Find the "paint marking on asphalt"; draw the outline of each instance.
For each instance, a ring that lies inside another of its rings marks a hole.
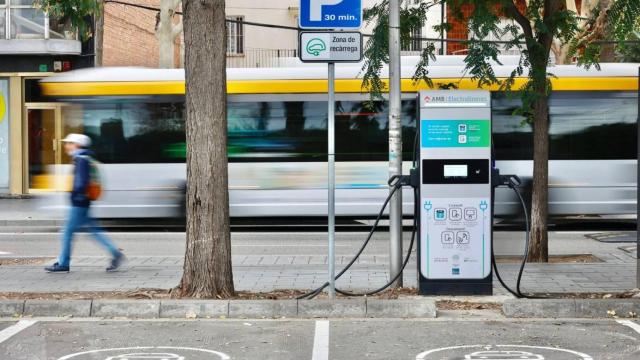
[[[10,252],[6,252],[0,251],[0,255],[10,255],[11,253]]]
[[[16,324],[4,329],[4,330],[0,331],[0,344],[22,331],[35,324],[39,321],[35,320],[32,320],[21,320]]]
[[[640,324],[638,324],[630,320],[615,320],[620,324],[629,327],[634,330],[640,334]]]
[[[313,349],[312,360],[329,360],[329,334],[330,322],[326,320],[318,320],[315,324],[315,329]]]

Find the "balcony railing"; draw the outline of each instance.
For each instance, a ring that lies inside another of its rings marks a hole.
[[[252,49],[244,49],[243,54],[227,54],[227,68],[256,68],[279,67],[284,67],[288,63],[290,63],[290,59],[297,57],[297,49]]]

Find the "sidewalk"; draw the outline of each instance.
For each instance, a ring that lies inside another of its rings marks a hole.
[[[108,274],[103,270],[109,259],[105,257],[74,257],[72,272],[67,274],[47,274],[41,265],[0,266],[0,292],[70,292],[93,291],[124,291],[146,288],[169,289],[177,285],[181,277],[182,257],[132,257],[122,271]],[[578,292],[617,292],[635,288],[635,260],[630,255],[628,261],[621,259],[607,263],[577,264],[527,264],[522,283],[522,291],[563,293]],[[305,290],[314,288],[326,282],[326,266],[322,256],[287,257],[269,256],[243,256],[234,258],[234,280],[237,291],[265,292],[281,289],[294,289]],[[363,261],[346,274],[336,283],[341,289],[356,291],[376,288],[385,284],[388,278],[388,267],[384,258],[378,264]],[[518,270],[518,264],[499,264],[501,276],[513,286]],[[410,261],[405,272],[405,286],[416,287],[416,261]],[[495,280],[494,285],[495,295],[503,295],[507,293]]]
[[[72,261],[72,272],[68,274],[48,274],[43,271],[44,264],[30,265],[0,265],[0,292],[42,292],[126,291],[144,288],[170,289],[178,285],[181,276],[184,247],[184,233],[111,233],[129,256],[129,262],[117,273],[105,273],[108,258],[89,256],[97,252],[89,247],[90,242],[76,241],[76,255]],[[232,233],[234,280],[236,289],[241,291],[264,292],[281,289],[309,290],[317,287],[327,281],[326,233]],[[616,292],[636,288],[636,255],[634,243],[604,243],[586,238],[584,233],[570,232],[550,232],[550,253],[555,255],[590,254],[603,261],[596,263],[569,263],[527,264],[522,283],[522,291],[559,293],[582,292]],[[337,282],[338,287],[346,290],[359,291],[378,288],[388,281],[388,233],[376,233],[369,247],[354,267]],[[0,257],[50,257],[51,263],[58,250],[58,235],[54,233],[5,233],[0,234]],[[12,200],[2,199],[2,221],[60,221],[53,212],[44,215],[39,211],[33,212],[34,200]],[[344,232],[337,235],[337,271],[341,270],[364,239],[365,234]],[[495,231],[495,243],[497,255],[514,255],[523,253],[523,233]],[[500,263],[499,268],[503,278],[513,287],[517,275],[519,263]],[[403,283],[408,287],[415,287],[417,282],[415,250],[406,270]],[[494,284],[495,294],[508,294],[496,280]],[[154,246],[149,246],[149,239],[154,240]],[[409,236],[405,234],[405,250]]]

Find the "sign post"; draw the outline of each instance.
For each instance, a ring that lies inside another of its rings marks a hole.
[[[301,61],[306,62],[319,62],[328,64],[328,109],[327,113],[328,147],[328,257],[329,292],[330,298],[335,298],[335,153],[335,62],[359,62],[362,58],[362,35],[358,32],[344,32],[335,30],[353,29],[359,29],[362,24],[362,0],[300,0],[299,26],[304,29],[334,30],[330,32],[326,31],[304,31],[299,33],[299,49],[298,53]]]

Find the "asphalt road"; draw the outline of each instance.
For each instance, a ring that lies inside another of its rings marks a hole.
[[[640,358],[640,333],[614,320],[572,321],[553,320],[549,321],[488,319],[466,320],[445,317],[435,320],[238,320],[153,321],[99,320],[44,321],[22,325],[23,329],[11,337],[3,339],[3,334],[13,328],[0,331],[0,358],[15,360],[144,360],[277,359],[345,360],[356,359],[410,359],[423,360],[524,359],[551,360],[598,359],[635,360]]]

